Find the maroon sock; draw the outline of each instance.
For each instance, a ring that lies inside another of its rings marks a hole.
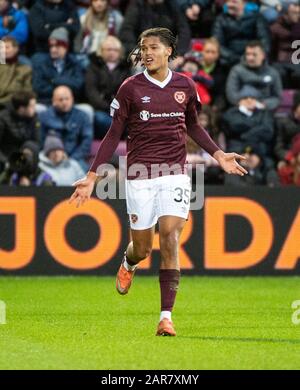
[[[164,269],[159,271],[159,278],[161,294],[161,311],[172,311],[174,304],[179,284],[180,275],[180,271],[173,269]]]

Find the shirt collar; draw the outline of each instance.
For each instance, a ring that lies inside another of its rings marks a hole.
[[[147,80],[156,85],[160,87],[160,88],[164,88],[170,81],[172,77],[172,72],[169,68],[168,71],[168,75],[164,81],[160,82],[160,81],[155,79],[148,74],[147,69],[145,69],[144,73],[143,71],[145,78],[146,76]]]

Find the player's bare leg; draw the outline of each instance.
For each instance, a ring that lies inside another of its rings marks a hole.
[[[160,320],[156,334],[159,336],[175,336],[176,334],[171,317],[172,310],[175,302],[176,294],[178,289],[180,276],[179,251],[179,242],[181,233],[185,223],[185,219],[174,216],[164,216],[159,219],[159,234],[161,257],[161,262],[159,278],[161,293],[161,311]]]
[[[132,240],[129,244],[124,254],[124,257],[118,272],[116,280],[116,287],[118,292],[123,295],[127,294],[131,285],[133,278],[139,262],[150,256],[152,249],[153,242],[155,230],[155,226],[151,227],[151,228],[143,230],[131,230],[131,234]]]

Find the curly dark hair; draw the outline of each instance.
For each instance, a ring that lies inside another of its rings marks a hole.
[[[158,28],[153,28],[145,30],[144,32],[140,34],[137,45],[133,49],[128,56],[128,61],[131,61],[131,57],[135,56],[134,63],[135,67],[141,60],[141,42],[143,38],[152,37],[154,36],[159,38],[162,43],[168,47],[172,47],[172,53],[169,58],[169,61],[175,59],[177,56],[177,38],[168,28],[156,27]]]

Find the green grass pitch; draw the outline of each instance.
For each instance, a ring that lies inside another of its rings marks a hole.
[[[7,323],[0,326],[0,369],[300,369],[300,326],[292,323],[292,301],[300,299],[300,277],[182,277],[181,284],[173,316],[178,336],[174,338],[154,336],[158,319],[160,295],[157,277],[136,276],[131,290],[127,296],[120,296],[115,292],[114,277],[95,277],[31,278],[0,277],[0,300],[5,301],[7,308]]]

